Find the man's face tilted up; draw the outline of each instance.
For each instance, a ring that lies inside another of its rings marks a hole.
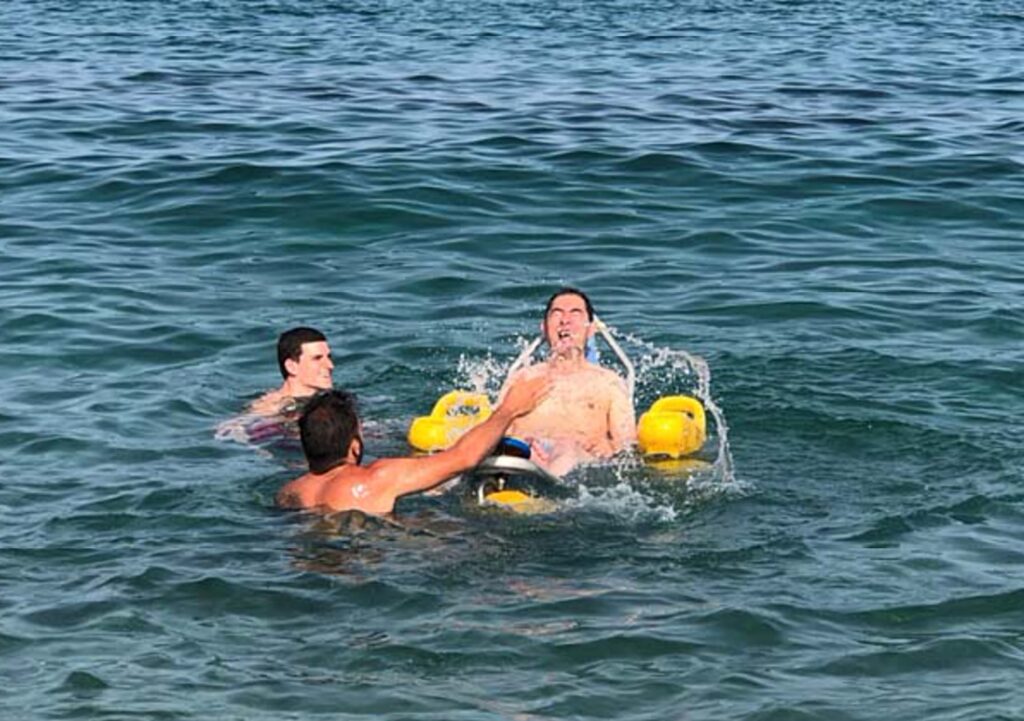
[[[568,293],[556,297],[551,304],[542,324],[544,335],[551,349],[552,355],[563,357],[583,352],[588,338],[591,334],[591,324],[584,299],[577,295]]]

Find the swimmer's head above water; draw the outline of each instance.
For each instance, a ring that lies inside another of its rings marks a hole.
[[[307,327],[297,327],[282,333],[278,340],[277,351],[279,368],[285,382],[293,386],[292,396],[310,395],[317,390],[327,390],[333,386],[332,374],[334,366],[331,355],[331,351],[324,334],[315,329]]]
[[[314,473],[323,473],[344,463],[361,464],[364,448],[356,396],[343,390],[330,390],[319,393],[308,402],[299,421],[301,444],[310,469]]]
[[[583,291],[570,287],[564,287],[555,292],[548,300],[541,324],[541,331],[551,350],[552,356],[562,358],[585,356],[587,345],[595,331],[594,319],[596,314],[589,298]]]
[[[279,388],[268,391],[249,405],[248,413],[256,416],[269,417],[285,416],[295,411],[300,400],[307,398],[319,391],[333,388],[333,364],[331,350],[323,333],[311,327],[297,327],[286,331],[279,336],[277,344],[277,359],[280,372],[284,380]]]

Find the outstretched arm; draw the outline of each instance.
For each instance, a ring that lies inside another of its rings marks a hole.
[[[483,423],[473,428],[464,435],[449,449],[430,456],[378,460],[368,468],[374,475],[374,485],[392,495],[392,500],[409,493],[426,490],[457,474],[476,466],[498,442],[512,421],[531,410],[546,396],[550,389],[550,380],[540,377],[520,381],[509,387],[504,399],[492,415]]]

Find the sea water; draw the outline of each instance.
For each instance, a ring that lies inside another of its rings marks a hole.
[[[0,6],[0,621],[0,717],[7,719],[823,719],[1020,719],[1024,705],[1024,503],[1020,413],[1024,405],[1024,143],[1024,82],[1020,51],[1024,14],[1018,2],[748,1],[522,2],[8,0]],[[481,511],[451,496],[403,498],[393,518],[317,518],[274,510],[273,492],[304,467],[295,442],[248,444],[216,437],[215,429],[279,379],[273,345],[279,332],[300,323],[322,328],[334,349],[336,383],[360,394],[370,455],[405,454],[407,422],[478,369],[491,385],[537,330],[546,297],[563,283],[583,287],[639,364],[638,412],[661,393],[700,392],[716,409],[707,458],[729,468],[704,485],[628,457],[575,475],[578,491],[559,512],[524,518]]]

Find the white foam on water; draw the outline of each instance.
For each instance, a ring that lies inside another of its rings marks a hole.
[[[683,461],[651,462],[634,453],[620,455],[608,462],[591,464],[577,469],[572,474],[579,495],[567,507],[609,512],[628,521],[672,521],[678,519],[681,514],[700,506],[721,495],[735,492],[737,487],[720,482],[714,464],[698,461]]]
[[[627,522],[672,522],[678,517],[678,511],[670,504],[664,504],[646,494],[635,485],[623,480],[609,486],[591,487],[583,483],[578,484],[578,493],[576,497],[563,502],[563,507],[570,510],[600,511],[614,516]]]

